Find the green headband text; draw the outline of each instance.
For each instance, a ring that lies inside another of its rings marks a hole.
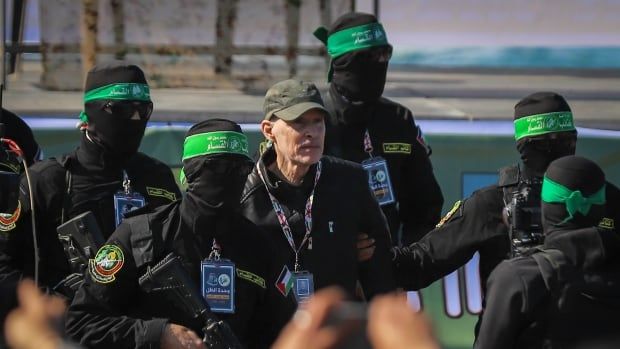
[[[103,99],[118,100],[128,100],[147,101],[151,101],[150,96],[150,90],[148,85],[140,83],[120,83],[116,84],[112,84],[93,89],[85,92],[84,99],[85,103],[90,101]]]
[[[212,154],[217,154],[221,153],[228,154],[237,154],[249,157],[247,137],[242,133],[231,131],[216,131],[205,133],[192,135],[187,137],[184,142],[184,148],[182,160],[184,160],[198,156]]]
[[[332,59],[340,56],[349,52],[373,47],[389,45],[384,27],[379,23],[370,23],[342,30],[334,33],[327,38],[327,47],[328,53]]]
[[[575,129],[572,113],[567,111],[565,112],[556,112],[533,115],[521,118],[514,121],[515,129],[515,139],[518,140],[524,137],[536,136],[554,132],[559,132],[574,131]]]
[[[562,223],[572,219],[575,213],[579,212],[584,216],[588,214],[592,205],[602,205],[606,203],[605,189],[605,185],[595,193],[588,197],[584,197],[580,190],[574,191],[552,180],[545,176],[543,182],[541,196],[542,201],[548,203],[559,203],[564,204],[568,213],[568,216]]]

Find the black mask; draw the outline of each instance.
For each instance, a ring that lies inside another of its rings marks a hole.
[[[219,213],[229,214],[235,212],[239,207],[240,198],[247,176],[251,171],[253,165],[251,161],[240,156],[224,156],[220,157],[201,157],[184,161],[184,171],[186,175],[188,183],[188,188],[187,195],[200,202],[203,207]]]
[[[351,101],[356,101],[369,102],[377,100],[383,93],[385,84],[389,58],[391,55],[391,49],[381,48],[359,51],[349,53],[337,58],[332,62],[333,72],[332,83],[336,85],[338,91]]]
[[[517,143],[517,148],[520,153],[523,164],[537,175],[542,176],[550,163],[555,160],[564,156],[575,154],[576,138],[572,136],[554,139],[541,138],[543,139],[530,138],[526,138]]]
[[[103,100],[86,103],[85,109],[89,120],[88,125],[89,137],[103,148],[105,152],[117,157],[121,160],[129,158],[137,153],[139,147],[149,118],[152,110],[152,103],[148,102],[118,101],[108,101]]]

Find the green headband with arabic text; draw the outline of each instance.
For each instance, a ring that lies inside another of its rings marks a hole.
[[[389,46],[386,33],[381,23],[374,22],[349,28],[333,33],[328,36],[328,30],[324,27],[320,27],[315,30],[313,35],[326,45],[328,54],[332,60],[347,53],[368,48],[384,46]],[[330,81],[333,74],[333,70],[330,63],[330,68],[328,74],[328,81]]]
[[[575,129],[572,112],[568,111],[564,111],[562,112],[555,112],[532,115],[514,120],[515,132],[515,139],[518,140],[524,137],[528,137],[541,135],[549,133],[575,131]]]
[[[191,135],[185,138],[182,159],[183,161],[194,157],[215,154],[233,154],[242,155],[250,158],[248,148],[248,140],[246,135],[242,133],[233,131],[215,131]],[[179,178],[182,184],[185,182],[185,176],[183,168]]]
[[[117,83],[115,84],[111,84],[96,88],[85,92],[84,97],[84,103],[96,100],[129,100],[151,102],[150,93],[150,89],[147,84],[139,83]],[[88,117],[84,111],[80,112],[80,120],[86,124],[88,121]]]
[[[587,197],[583,196],[580,190],[574,191],[544,176],[541,195],[542,201],[548,203],[559,203],[565,205],[568,216],[562,223],[572,219],[575,213],[578,212],[585,216],[589,213],[592,205],[602,205],[606,203],[606,185],[604,185],[595,193]]]

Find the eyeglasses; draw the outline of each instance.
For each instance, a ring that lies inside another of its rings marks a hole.
[[[100,108],[104,111],[109,114],[129,119],[139,120],[149,120],[153,110],[153,102],[129,101],[124,100],[122,101],[108,101]]]
[[[391,46],[386,46],[384,47],[379,47],[373,48],[359,52],[356,56],[356,58],[361,60],[375,62],[383,63],[387,62],[391,59],[393,50]]]
[[[556,134],[552,134],[536,137],[532,137],[527,139],[527,143],[530,144],[534,148],[540,151],[550,151],[558,149],[570,149],[574,150],[576,147],[576,138],[575,134],[571,133],[567,133],[564,135]]]
[[[249,160],[241,159],[237,159],[233,160],[229,158],[220,158],[217,157],[205,159],[205,166],[208,166],[210,171],[217,175],[238,175],[247,176],[252,171],[254,164]]]

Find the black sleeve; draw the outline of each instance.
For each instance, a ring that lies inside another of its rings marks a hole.
[[[501,208],[496,207],[495,200],[488,200],[488,190],[482,190],[474,193],[469,199],[458,201],[440,222],[437,227],[424,236],[421,240],[403,248],[394,247],[394,263],[398,285],[410,290],[417,290],[428,286],[433,282],[448,274],[467,263],[477,251],[487,244],[492,242],[494,237],[506,234],[506,229],[501,219]]]
[[[68,310],[66,322],[66,332],[75,341],[86,347],[133,348],[159,348],[162,333],[168,321],[164,319],[141,320],[124,315],[140,295],[140,288],[138,282],[138,274],[128,241],[131,231],[128,224],[121,224],[105,245],[98,252],[94,262],[89,267],[84,283],[80,288]],[[119,269],[115,272],[114,258],[121,260],[122,264]],[[108,255],[109,265],[101,259]]]
[[[139,178],[141,185],[145,186],[135,188],[145,195],[148,203],[151,208],[155,208],[164,205],[166,205],[181,198],[181,192],[175,180],[171,169],[165,163],[140,153],[137,158],[139,163],[128,169],[130,177]]]
[[[362,208],[362,220],[359,231],[367,234],[375,240],[375,250],[373,255],[369,260],[359,263],[360,280],[365,294],[367,298],[371,298],[377,294],[389,292],[396,289],[396,285],[391,264],[391,255],[390,251],[391,241],[389,230],[386,219],[375,197],[366,182],[366,173],[360,170],[357,180],[359,181],[357,187],[361,189],[361,195],[359,203]]]
[[[498,265],[491,274],[487,283],[487,293],[485,309],[480,321],[480,327],[474,348],[479,349],[512,348],[517,345],[517,340],[528,323],[530,310],[528,306],[528,280],[524,280],[523,275],[510,261],[504,261]]]
[[[406,108],[406,118],[412,125],[415,137],[412,141],[412,151],[403,169],[402,191],[399,195],[399,213],[403,228],[403,244],[408,244],[418,240],[434,227],[440,219],[444,199],[439,185],[435,177],[430,159],[430,148],[426,143],[420,128],[416,123],[410,111]]]

